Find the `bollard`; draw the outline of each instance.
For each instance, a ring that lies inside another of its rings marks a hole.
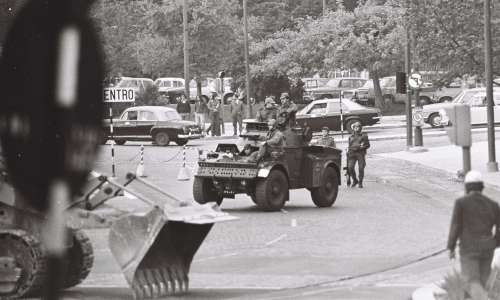
[[[186,147],[184,144],[183,148],[182,157],[182,166],[179,171],[177,178],[178,181],[186,181],[190,179],[191,175],[189,171],[186,167]]]
[[[140,161],[138,166],[137,167],[136,172],[136,176],[141,177],[147,177],[146,173],[145,175],[144,158],[144,147],[141,143],[140,150]]]

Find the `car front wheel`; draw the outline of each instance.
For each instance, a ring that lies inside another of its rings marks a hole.
[[[286,176],[282,171],[278,170],[272,170],[269,174],[267,178],[258,181],[256,187],[255,197],[255,201],[259,207],[265,211],[278,211],[282,209],[287,199],[288,195],[288,182]]]
[[[166,146],[169,144],[170,140],[170,139],[167,133],[165,132],[158,132],[157,134],[156,132],[154,139],[155,143],[159,145],[160,146]]]
[[[441,115],[437,113],[433,114],[429,117],[429,123],[432,127],[437,128],[437,127],[441,127],[442,125],[441,123],[442,119]]]

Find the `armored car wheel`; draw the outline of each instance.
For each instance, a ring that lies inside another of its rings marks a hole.
[[[77,285],[85,280],[89,274],[93,265],[94,259],[93,250],[92,245],[89,238],[84,232],[80,230],[76,230],[73,234],[73,245],[68,251],[67,258],[68,262],[67,267],[67,271],[63,288],[69,288]]]
[[[272,170],[269,174],[267,178],[259,180],[256,185],[255,201],[258,206],[265,211],[278,211],[282,209],[285,203],[288,198],[288,181],[285,174],[279,170]]]
[[[21,274],[15,289],[5,293],[0,292],[0,299],[14,299],[31,296],[34,297],[40,296],[44,281],[46,278],[46,258],[45,253],[41,244],[35,237],[22,230],[8,230],[4,231],[0,231],[0,257],[13,257],[17,267],[21,269]]]
[[[223,196],[218,193],[215,188],[211,179],[209,178],[205,178],[195,177],[193,185],[193,196],[195,201],[201,204],[204,204],[210,202],[216,202],[219,206],[222,202]]]
[[[318,207],[328,207],[332,206],[335,202],[337,197],[338,191],[338,179],[337,172],[331,167],[327,167],[323,172],[321,179],[321,186],[311,189],[311,195],[313,203]]]

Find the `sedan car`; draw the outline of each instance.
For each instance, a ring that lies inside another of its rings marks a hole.
[[[451,107],[456,104],[465,104],[470,106],[471,116],[471,125],[483,125],[487,124],[486,99],[486,88],[475,88],[473,89],[465,89],[449,103],[440,103],[423,106],[423,115],[424,121],[434,127],[438,127],[442,126],[442,117],[439,110]],[[500,87],[494,89],[494,118],[498,124],[500,121]]]
[[[343,121],[343,129],[352,132],[352,124],[357,121],[360,121],[363,126],[368,126],[373,125],[379,122],[381,117],[380,109],[365,107],[347,99],[324,99],[322,100],[317,100],[310,103],[297,113],[296,118],[298,123],[303,127],[309,126],[313,132],[317,131],[321,131],[322,127],[327,127],[331,130],[337,131],[341,131],[341,118]]]
[[[341,77],[343,78],[323,79],[325,78],[311,79],[304,79],[306,83],[305,88],[304,98],[312,100],[338,98],[340,97],[340,93],[344,92],[343,98],[349,98],[353,96],[353,90],[361,87],[366,83],[367,79],[356,77]]]
[[[127,108],[118,119],[113,119],[113,136],[111,136],[110,129],[110,121],[105,119],[104,130],[104,142],[112,138],[118,145],[122,145],[127,141],[152,141],[161,146],[166,146],[172,141],[179,145],[185,145],[190,139],[198,139],[203,137],[201,128],[193,122],[183,120],[176,110],[167,107],[159,106],[138,106]]]

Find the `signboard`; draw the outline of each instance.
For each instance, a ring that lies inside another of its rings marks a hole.
[[[409,78],[408,85],[413,89],[419,89],[423,84],[422,76],[418,73],[413,73]]]
[[[424,125],[424,119],[423,115],[422,108],[418,107],[415,107],[413,110],[412,115],[413,125],[416,126],[420,127]]]
[[[103,96],[104,102],[110,103],[129,102],[135,102],[135,90],[132,88],[105,88],[103,92]]]

